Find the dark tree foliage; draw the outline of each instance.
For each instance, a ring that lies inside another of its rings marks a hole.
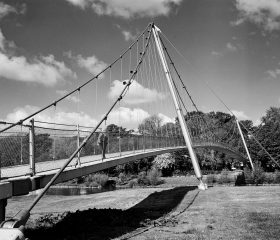
[[[262,123],[255,129],[250,129],[253,134],[256,138],[271,155],[278,163],[280,166],[280,108],[272,107],[266,112],[266,115],[262,117],[261,121]],[[254,161],[259,161],[262,167],[267,171],[274,171],[277,167],[275,163],[271,159],[259,146],[254,139],[254,138],[249,135],[248,138],[250,137],[249,142],[249,150],[251,154]]]
[[[44,134],[36,134],[35,137],[35,162],[47,161],[52,159],[53,155],[52,150],[53,143],[53,139],[50,138],[50,134],[46,134],[46,133]]]

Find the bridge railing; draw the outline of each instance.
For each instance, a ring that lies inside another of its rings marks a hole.
[[[7,168],[15,166],[26,166],[24,174],[34,174],[40,172],[58,168],[62,164],[63,160],[69,158],[71,155],[88,134],[89,130],[81,127],[60,129],[53,127],[53,128],[38,126],[34,126],[31,132],[32,125],[14,127],[12,131],[1,133],[0,140],[0,160],[2,168]],[[106,151],[107,157],[114,157],[144,151],[151,149],[172,147],[184,145],[184,140],[182,136],[174,136],[145,134],[126,132],[121,134],[118,132],[107,132],[108,139],[108,143]],[[102,151],[98,143],[98,137],[101,131],[95,132],[76,158],[68,165],[74,167],[82,157],[93,156],[82,160],[83,163],[93,161],[100,160]],[[29,148],[34,147],[34,156],[32,156],[32,149]],[[34,132],[34,139],[29,137]],[[34,166],[32,166],[31,161],[34,161]]]
[[[7,131],[0,134],[0,166],[3,167],[11,166],[15,165],[28,164],[29,162],[29,127],[23,126],[17,126],[12,129]],[[10,124],[6,124],[4,125],[8,125]]]

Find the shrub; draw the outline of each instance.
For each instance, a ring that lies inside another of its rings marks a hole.
[[[210,174],[208,175],[207,176],[207,184],[212,184],[216,183],[217,179],[216,181],[216,176],[214,174]]]
[[[229,171],[225,169],[223,170],[222,171],[218,180],[218,183],[221,184],[227,184],[231,182],[231,180],[229,176]]]
[[[276,171],[275,174],[274,183],[280,183],[280,171]]]
[[[134,188],[132,187],[139,185],[137,183],[137,179],[133,179],[129,181],[128,186],[130,188]]]
[[[253,184],[254,182],[252,171],[248,168],[245,168],[244,171],[244,173],[246,184]]]
[[[146,172],[142,171],[144,172],[140,172],[138,175],[137,179],[137,183],[140,185],[149,185],[149,181],[148,181]]]
[[[256,163],[255,166],[255,171],[253,171],[247,168],[244,169],[244,173],[246,182],[247,183],[255,184],[256,185],[264,183],[265,175],[263,168],[262,168],[260,163]]]
[[[264,181],[262,182],[269,184],[275,183],[275,173],[270,173],[266,172],[265,174],[264,172]]]
[[[96,173],[98,174],[91,174],[89,175],[85,178],[86,186],[96,187],[99,186],[103,187],[107,184],[106,183],[109,179],[110,178],[107,175],[103,174]]]
[[[246,185],[246,182],[244,172],[239,173],[236,177],[235,184],[235,186],[242,186]]]
[[[121,172],[118,177],[118,184],[122,184],[121,185],[126,183],[127,181],[127,177],[125,173]]]
[[[156,157],[154,161],[153,162],[154,167],[161,170],[163,176],[171,176],[173,172],[175,164],[175,159],[172,154],[168,153],[164,154],[162,154]]]
[[[149,172],[148,170],[147,179],[150,185],[158,185],[162,183],[162,180],[160,179],[161,175],[161,173],[158,169],[155,168],[151,169]]]

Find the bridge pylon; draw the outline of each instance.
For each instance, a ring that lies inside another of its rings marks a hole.
[[[165,74],[171,94],[176,110],[179,121],[186,144],[189,152],[196,176],[200,182],[198,186],[199,190],[206,190],[207,188],[207,184],[202,181],[202,176],[200,167],[197,158],[196,154],[194,151],[192,144],[191,138],[188,130],[187,125],[180,106],[178,97],[176,93],[176,89],[171,75],[169,69],[162,45],[159,35],[160,29],[156,26],[153,24],[152,30],[154,38],[161,61]]]

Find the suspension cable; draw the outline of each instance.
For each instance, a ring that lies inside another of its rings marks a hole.
[[[60,98],[44,107],[37,111],[31,114],[15,123],[1,130],[0,129],[0,133],[1,133],[17,125],[21,124],[25,121],[34,116],[51,107],[56,105],[58,103],[63,100],[77,91],[81,91],[79,90],[84,87],[90,83],[94,80],[97,80],[99,76],[107,70],[122,58],[138,41],[142,35],[144,35],[151,24],[149,24],[145,29],[138,37],[136,41],[130,45],[128,49],[127,49],[117,58],[109,65],[93,77],[84,83],[73,90],[66,94]]]
[[[20,214],[19,215],[21,218],[18,220],[26,221],[28,220],[30,213],[30,212],[38,202],[43,196],[49,188],[55,181],[64,170],[77,154],[85,146],[88,141],[93,135],[101,124],[105,121],[107,120],[108,116],[117,104],[117,103],[121,101],[125,95],[127,91],[127,89],[131,84],[141,65],[142,65],[143,59],[146,54],[147,50],[148,49],[152,33],[151,28],[152,30],[153,24],[154,23],[152,23],[148,25],[148,31],[149,35],[147,41],[145,45],[145,48],[143,53],[129,80],[122,91],[119,96],[96,126],[91,132],[83,141],[81,144],[59,170],[43,189],[42,191],[34,200],[29,206],[29,207]]]

